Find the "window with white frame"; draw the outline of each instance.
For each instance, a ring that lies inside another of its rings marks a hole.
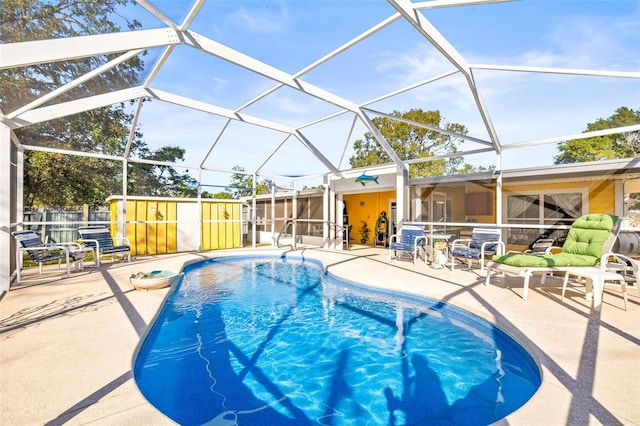
[[[640,228],[640,179],[631,179],[624,182],[623,190],[624,204],[624,215],[627,219],[625,226],[631,228]]]
[[[507,243],[529,245],[539,238],[555,238],[558,244],[562,243],[566,230],[557,229],[557,225],[571,225],[573,221],[588,212],[588,189],[576,189],[549,191],[532,191],[506,195],[504,216],[507,224],[522,224],[523,228],[510,228],[507,237]],[[539,227],[526,229],[531,225]],[[540,228],[540,224],[549,226]]]

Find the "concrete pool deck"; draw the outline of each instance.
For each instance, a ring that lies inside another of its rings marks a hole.
[[[84,272],[73,272],[71,278],[15,284],[0,302],[0,425],[60,425],[103,424],[171,425],[175,424],[147,402],[134,383],[131,370],[134,353],[169,290],[136,291],[128,280],[133,273],[158,269],[180,270],[185,262],[225,255],[260,253],[282,253],[283,249],[264,248],[142,257],[128,263],[105,263],[99,268],[86,267]],[[580,286],[567,290],[564,304],[560,299],[562,281],[549,278],[543,287],[533,280],[527,301],[522,300],[522,278],[494,278],[488,287],[477,270],[436,270],[422,264],[415,266],[409,261],[389,261],[387,249],[355,246],[350,251],[335,251],[310,248],[293,251],[290,255],[317,258],[334,274],[360,283],[432,297],[463,308],[495,323],[513,336],[531,352],[541,366],[543,381],[541,388],[527,404],[500,423],[523,425],[605,424],[640,425],[640,295],[635,287],[629,289],[629,310],[625,312],[621,294],[616,287],[606,287],[601,312],[592,312]],[[24,273],[37,277],[37,268],[31,268]]]

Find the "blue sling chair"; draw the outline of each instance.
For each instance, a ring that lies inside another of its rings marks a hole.
[[[30,259],[38,264],[39,268],[39,273],[43,275],[43,265],[48,262],[57,261],[60,268],[63,259],[65,260],[66,272],[66,278],[70,277],[70,265],[74,265],[75,270],[83,270],[83,261],[87,253],[82,250],[80,245],[76,243],[44,243],[36,232],[29,230],[24,231],[15,231],[11,234],[16,240],[18,244],[16,251],[16,259],[17,263],[16,272],[18,283],[26,281],[22,279],[21,271],[23,267],[23,254],[26,253]]]
[[[455,263],[457,258],[467,262],[468,269],[471,269],[472,262],[478,262],[481,268],[481,274],[484,275],[484,266],[485,262],[490,256],[504,252],[504,244],[500,239],[500,230],[496,228],[489,228],[477,227],[472,230],[471,238],[455,239],[451,245],[450,251],[451,263],[451,271],[455,271]]]
[[[100,259],[106,255],[110,255],[112,262],[115,261],[115,256],[120,255],[124,261],[130,262],[131,258],[130,253],[131,250],[129,240],[125,237],[112,237],[110,231],[105,227],[90,227],[86,228],[80,228],[78,231],[81,237],[80,241],[84,243],[88,247],[93,249],[96,261],[96,266],[100,267]]]
[[[411,257],[414,265],[417,264],[417,260],[420,255],[420,251],[425,251],[426,238],[424,234],[424,227],[416,225],[403,225],[400,230],[399,234],[392,235],[389,239],[389,260],[398,259],[402,257]]]

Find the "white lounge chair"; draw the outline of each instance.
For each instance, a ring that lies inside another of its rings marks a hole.
[[[552,254],[510,254],[493,256],[492,260],[487,264],[486,285],[490,283],[492,273],[498,273],[524,277],[524,285],[522,299],[527,300],[530,279],[533,274],[543,274],[541,279],[543,284],[546,275],[551,272],[563,274],[570,268],[587,267],[596,270],[604,254],[610,251],[614,244],[620,229],[620,222],[617,216],[606,214],[587,214],[575,220],[560,253]],[[593,273],[600,278],[602,274]],[[589,269],[585,269],[583,273],[588,273]]]

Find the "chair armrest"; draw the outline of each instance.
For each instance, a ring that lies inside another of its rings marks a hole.
[[[62,245],[50,243],[40,246],[26,247],[18,246],[16,252],[16,256],[21,259],[23,257],[21,253],[26,252],[46,250],[59,250],[61,253],[54,254],[49,252],[49,256],[43,257],[38,259],[34,255],[28,254],[31,259],[36,262],[42,262],[52,260],[51,257],[55,257],[64,254],[66,261],[68,262],[70,252],[69,248]]]
[[[58,243],[58,245],[63,246],[68,249],[72,251],[77,250],[79,250],[83,248],[83,244],[82,246],[79,242],[70,242],[66,243]]]
[[[127,237],[112,237],[114,244],[119,245],[130,245],[129,240]]]
[[[418,245],[421,245],[422,245],[426,244],[426,237],[424,236],[418,236],[414,238],[414,250],[417,249]],[[421,241],[423,242],[420,244],[419,243]]]
[[[457,246],[467,247],[469,246],[472,239],[468,238],[465,238],[461,239],[456,239],[452,242],[451,247],[452,249]]]
[[[92,239],[79,239],[78,241],[86,244],[87,243],[91,243],[95,244],[95,247],[96,253],[99,253],[100,249],[100,245],[98,240]]]
[[[504,242],[500,241],[490,241],[492,242],[486,241],[488,242],[483,242],[481,246],[481,251],[482,257],[484,257],[485,247],[488,245],[497,245],[499,249],[500,250],[496,250],[496,254],[501,254],[505,252],[505,246]]]
[[[632,272],[637,275],[640,270],[640,262],[626,255],[610,252],[606,252],[608,253],[603,254],[600,260],[600,267],[602,270],[606,270],[608,265],[615,264],[624,266],[626,271],[630,267]],[[610,259],[613,258],[613,260]]]
[[[43,250],[47,250],[56,249],[65,251],[68,249],[64,245],[56,243],[46,243],[45,245],[39,246],[24,247],[20,246],[16,248],[20,251],[28,251]]]
[[[401,235],[399,234],[394,234],[389,237],[389,241],[390,243],[393,242],[397,241],[397,238]]]

